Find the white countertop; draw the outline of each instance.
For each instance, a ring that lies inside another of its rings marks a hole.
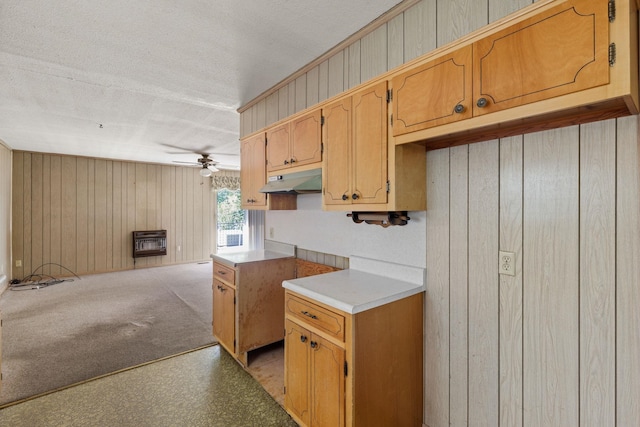
[[[282,283],[284,288],[348,313],[353,314],[364,311],[423,292],[425,288],[424,276],[425,268],[415,267],[351,256],[349,269],[297,279],[287,280]]]
[[[294,257],[296,248],[295,245],[286,244],[269,240],[265,240],[265,249],[245,251],[228,252],[210,255],[213,260],[227,265],[232,267],[236,267],[239,264],[277,259],[292,257]]]
[[[244,251],[215,254],[211,255],[214,261],[233,267],[235,267],[239,264],[262,261],[284,258],[291,258],[293,255],[285,253],[266,250],[254,250],[252,251]]]

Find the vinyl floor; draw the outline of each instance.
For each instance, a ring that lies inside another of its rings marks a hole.
[[[298,426],[282,408],[249,373],[244,370],[233,358],[217,345],[209,347],[123,371],[10,406],[0,410],[0,426],[24,427],[71,426],[155,426],[222,426],[226,427],[269,426]]]

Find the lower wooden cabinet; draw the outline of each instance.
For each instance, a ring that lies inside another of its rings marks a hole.
[[[344,426],[345,420],[345,409],[344,390],[345,376],[343,372],[345,364],[345,349],[331,342],[291,321],[287,320],[285,338],[289,344],[285,348],[286,370],[289,374],[286,379],[285,387],[286,391],[285,398],[287,409],[306,425],[321,426]]]
[[[248,366],[248,351],[282,340],[284,336],[284,322],[283,318],[284,290],[281,282],[295,277],[295,257],[281,258],[239,263],[232,267],[219,262],[213,262],[213,321],[212,328],[214,336],[222,346],[244,366]]]
[[[355,314],[350,314],[287,290],[285,300],[285,408],[295,421],[304,426],[417,426],[422,426],[423,400],[423,293],[414,295]]]
[[[235,353],[235,329],[234,325],[235,309],[235,288],[228,285],[218,280],[214,280],[213,285],[213,334],[225,348],[230,349],[231,353]]]

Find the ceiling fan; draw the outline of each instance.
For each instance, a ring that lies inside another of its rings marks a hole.
[[[215,165],[219,163],[210,158],[208,154],[196,153],[200,155],[201,157],[197,159],[197,162],[192,162],[174,161],[174,163],[179,163],[193,165],[201,166],[201,170],[199,172],[200,175],[204,177],[209,177],[214,172],[218,172],[219,170]]]

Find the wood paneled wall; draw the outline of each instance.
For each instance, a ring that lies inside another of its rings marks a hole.
[[[12,277],[21,278],[47,263],[57,263],[78,274],[116,271],[140,267],[208,260],[215,247],[214,195],[211,190],[210,179],[200,177],[197,168],[128,162],[59,155],[13,151],[13,228],[12,239],[14,264]],[[137,258],[135,264],[132,255],[132,230],[166,229],[168,235],[167,256]],[[55,276],[67,274],[62,268],[47,266],[37,271]],[[22,267],[15,267],[15,260],[22,261]]]
[[[428,426],[498,425],[519,426],[640,425],[640,410],[631,402],[640,400],[640,289],[640,212],[639,117],[626,118],[435,151],[428,153],[427,270],[425,421]],[[498,275],[498,249],[516,252],[516,277]]]
[[[11,226],[11,161],[12,155],[11,150],[0,141],[0,293],[5,289],[10,278],[10,263],[11,243],[10,238]]]
[[[640,426],[640,343],[640,161],[638,116],[434,151],[428,154],[426,248],[427,285],[425,331],[425,425],[432,427],[457,426]],[[269,96],[259,100],[241,113],[241,135],[249,134],[479,28],[529,4],[532,0],[424,0]],[[498,275],[498,249],[516,252],[516,276]]]

